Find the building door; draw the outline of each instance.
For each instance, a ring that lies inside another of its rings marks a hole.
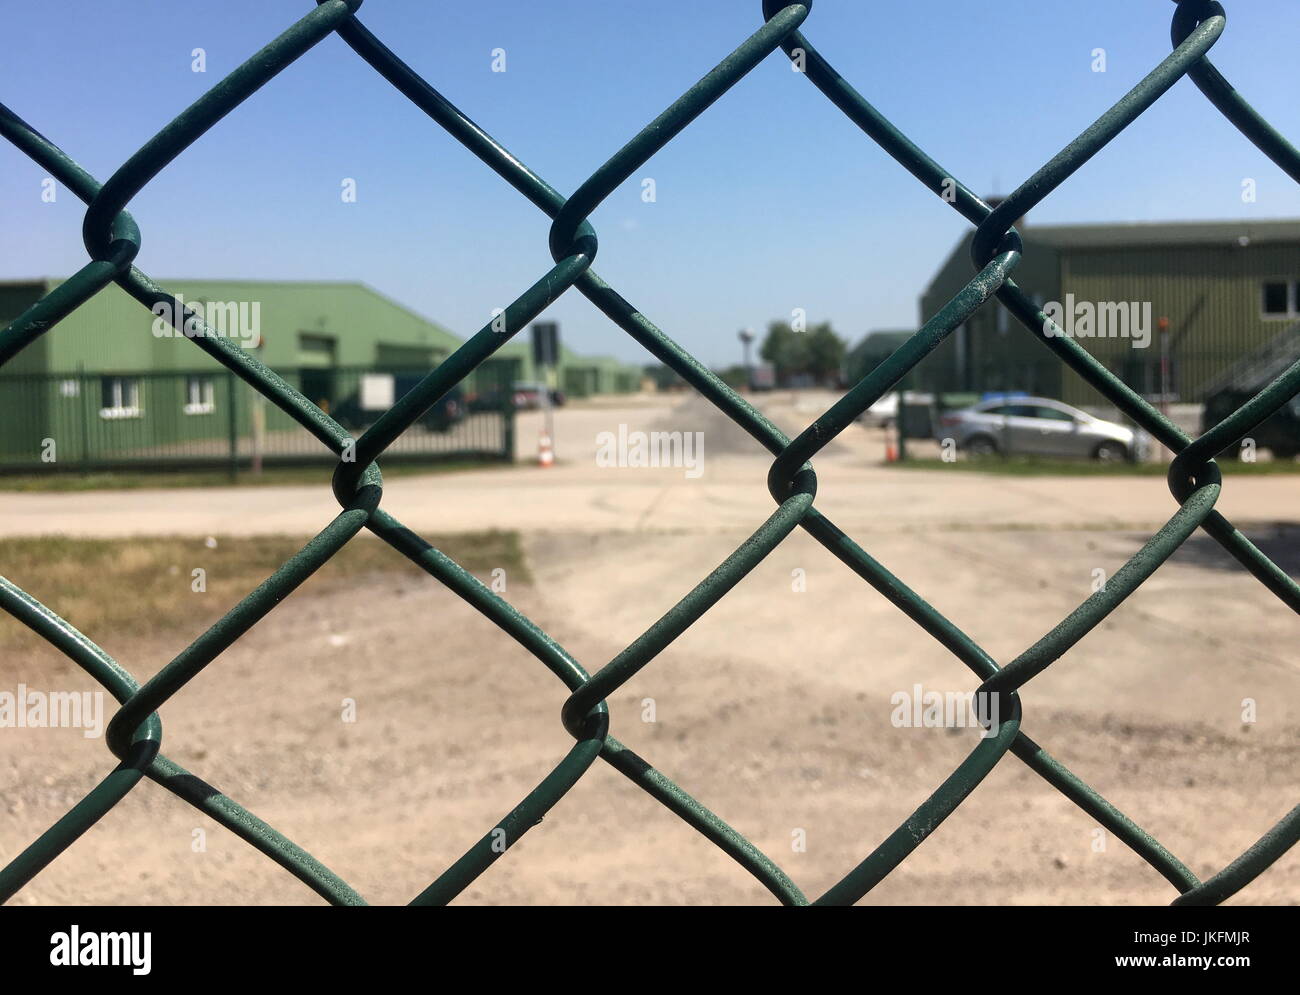
[[[306,398],[327,413],[337,404],[336,389],[336,341],[333,337],[310,333],[299,333],[297,362],[300,370],[300,390]]]

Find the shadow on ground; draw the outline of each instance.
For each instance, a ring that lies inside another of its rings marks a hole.
[[[1242,530],[1249,540],[1292,578],[1300,576],[1300,523],[1273,523],[1248,527]],[[1217,541],[1202,532],[1197,532],[1171,558],[1171,562],[1210,569],[1243,569],[1237,560],[1224,550]]]

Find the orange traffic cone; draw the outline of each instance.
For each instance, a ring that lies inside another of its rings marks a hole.
[[[540,467],[549,467],[553,465],[554,461],[554,455],[550,436],[542,432],[539,436],[539,444],[538,463]]]

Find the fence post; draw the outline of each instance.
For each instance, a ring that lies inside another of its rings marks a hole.
[[[506,462],[513,462],[515,450],[515,413],[513,399],[513,392],[508,381],[505,388],[502,392],[503,400],[501,412],[502,424],[502,456]]]
[[[90,406],[94,403],[89,394],[89,381],[84,372],[84,364],[78,363],[77,378],[79,386],[79,406],[81,418],[81,460],[83,473],[89,473],[90,433]]]
[[[900,463],[906,460],[906,442],[907,434],[906,413],[907,389],[901,386],[898,392],[898,399],[896,421],[897,434],[898,438],[897,458]]]
[[[227,372],[228,386],[228,404],[229,412],[228,421],[229,443],[229,471],[232,482],[237,480],[239,466],[238,447],[238,416],[237,412],[238,380],[234,372]]]

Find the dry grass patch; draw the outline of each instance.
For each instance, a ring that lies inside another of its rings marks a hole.
[[[145,637],[200,623],[209,626],[305,545],[307,537],[277,536],[205,539],[170,537],[101,540],[53,537],[0,540],[0,575],[37,599],[94,640],[124,633]],[[364,534],[350,542],[299,589],[303,592],[339,587],[376,574],[405,573],[434,585],[438,582],[382,542]],[[492,568],[503,567],[513,581],[529,581],[517,532],[494,531],[424,537],[434,546],[486,581]],[[23,657],[46,648],[44,641],[6,613],[0,612],[0,673],[18,674]],[[203,569],[206,593],[194,592],[194,570]]]

